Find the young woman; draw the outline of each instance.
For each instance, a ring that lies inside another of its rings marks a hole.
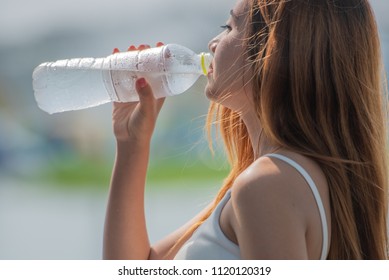
[[[144,187],[149,155],[150,142],[158,114],[163,104],[163,99],[156,100],[146,80],[142,78],[136,82],[140,103],[114,104],[113,123],[117,144],[116,162],[113,173],[104,236],[104,258],[115,259],[388,259],[387,205],[388,201],[387,147],[385,99],[377,26],[368,0],[238,0],[222,32],[208,44],[215,57],[209,70],[206,94],[211,101],[208,123],[214,120],[219,124],[231,165],[231,170],[214,202],[185,225],[153,246],[149,244],[144,213]]]

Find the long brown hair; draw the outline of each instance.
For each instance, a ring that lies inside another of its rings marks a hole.
[[[252,0],[250,5],[247,32],[248,61],[256,72],[253,85],[255,104],[264,135],[280,146],[311,158],[319,164],[325,174],[330,191],[332,226],[329,259],[388,259],[387,209],[388,195],[386,88],[384,83],[378,32],[373,12],[367,0]],[[237,176],[253,162],[254,156],[246,128],[238,114],[219,104],[211,103],[207,124],[215,122],[219,125],[231,166],[231,170],[215,200],[215,206],[232,185]],[[211,213],[212,209],[184,235],[177,245],[186,240],[193,232]]]

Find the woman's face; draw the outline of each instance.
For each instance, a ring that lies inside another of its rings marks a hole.
[[[225,26],[222,26],[225,30],[209,42],[209,49],[214,53],[214,58],[209,70],[208,79],[208,83],[206,89],[206,94],[208,98],[229,108],[235,111],[240,111],[245,109],[251,99],[251,86],[253,73],[250,69],[247,58],[247,52],[245,36],[246,36],[246,22],[248,15],[248,0],[239,0],[231,11],[230,16]]]

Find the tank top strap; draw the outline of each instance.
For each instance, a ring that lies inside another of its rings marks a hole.
[[[325,211],[320,194],[318,190],[316,185],[311,177],[303,167],[296,162],[289,158],[285,156],[278,154],[266,154],[265,157],[269,157],[276,158],[285,162],[293,167],[301,174],[308,184],[313,194],[317,204],[320,215],[322,226],[322,234],[323,238],[322,245],[321,259],[326,259],[328,251],[328,229],[326,216]]]

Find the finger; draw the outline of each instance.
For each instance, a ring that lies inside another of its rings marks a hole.
[[[142,77],[136,80],[136,89],[138,93],[140,102],[142,103],[142,101],[150,102],[150,100],[155,99],[150,86],[146,80],[146,79]]]
[[[139,96],[139,101],[141,106],[141,110],[144,110],[144,112],[149,112],[151,113],[155,111],[156,105],[156,100],[153,94],[152,88],[145,78],[139,78],[136,82],[136,89]]]
[[[150,48],[150,45],[144,44],[142,44],[138,46],[138,50],[142,50]]]
[[[156,45],[156,47],[160,47],[164,45],[164,43],[162,42],[157,42]]]

